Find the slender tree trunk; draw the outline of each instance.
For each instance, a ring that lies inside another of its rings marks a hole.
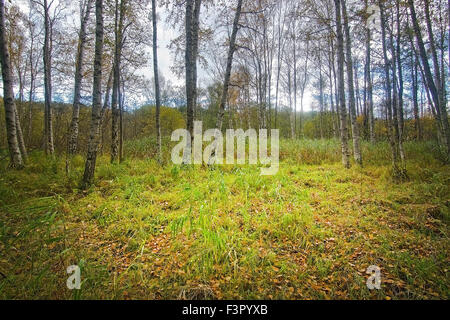
[[[75,79],[74,93],[73,108],[72,118],[69,131],[68,146],[68,155],[74,155],[77,151],[77,146],[79,130],[79,115],[80,111],[81,91],[81,84],[83,76],[82,72],[85,46],[87,39],[87,31],[86,31],[92,5],[92,0],[88,0],[86,4],[81,13],[82,18],[81,21],[79,35],[78,46],[76,62]]]
[[[355,94],[353,74],[353,62],[351,48],[351,39],[346,5],[345,0],[341,0],[343,16],[344,20],[344,27],[346,42],[347,73],[347,79],[349,94],[349,106],[352,134],[354,154],[354,158],[356,162],[360,165],[362,165],[362,156],[360,146],[360,138],[358,125],[356,116],[355,103]]]
[[[392,40],[393,36],[391,34],[391,41],[392,51],[396,60],[394,63],[394,68],[397,67],[397,70],[393,69],[393,75],[397,71],[398,75],[397,79],[399,84],[394,80],[394,86],[397,86],[397,103],[396,114],[398,130],[398,140],[399,152],[401,160],[401,163],[403,174],[406,174],[406,157],[403,145],[404,135],[404,122],[403,99],[403,89],[404,91],[403,76],[400,41],[401,43],[400,22],[400,6],[399,1],[396,1],[397,31],[397,39],[396,52],[394,49]]]
[[[158,68],[157,41],[157,27],[156,4],[156,0],[152,0],[152,11],[153,33],[153,64],[154,74],[156,111],[156,135],[158,150],[158,160],[161,164],[162,162],[161,137],[160,112],[161,103],[160,100],[160,90]]]
[[[318,54],[319,58],[319,120],[320,134],[320,138],[323,139],[324,138],[323,125],[324,104],[324,86],[322,73],[322,69],[321,54],[319,50]]]
[[[23,135],[21,125],[20,119],[17,108],[16,107],[15,113],[16,129],[17,133],[17,137],[22,157],[25,163],[27,161],[28,157]]]
[[[374,115],[373,92],[373,88],[371,72],[371,32],[370,28],[366,28],[366,57],[365,74],[367,95],[366,106],[368,110],[369,121],[369,135],[371,143],[375,143],[375,120]],[[366,1],[366,8],[367,6],[367,0]]]
[[[195,118],[195,113],[197,109],[197,100],[198,96],[197,83],[197,68],[199,37],[199,23],[200,23],[199,19],[201,7],[201,0],[195,0],[193,15],[192,28],[193,52],[194,63],[192,67],[193,69],[192,75],[193,81],[192,79],[193,87],[193,102],[194,120]],[[193,135],[191,138],[193,139]]]
[[[30,74],[31,79],[30,80],[30,91],[29,95],[28,114],[28,118],[27,137],[27,142],[29,147],[30,147],[32,140],[32,131],[33,111],[33,106],[34,86],[34,78],[33,71],[31,71]]]
[[[125,94],[125,84],[123,79],[122,78],[121,84],[122,88],[119,87],[118,93],[119,101],[119,153],[119,163],[122,163],[124,159],[124,153],[123,149],[124,139],[124,133],[123,116],[124,112]]]
[[[337,28],[337,44],[338,66],[338,82],[339,98],[340,120],[341,149],[343,166],[346,168],[350,168],[350,164],[348,144],[348,138],[347,119],[345,99],[345,93],[344,70],[344,40],[342,28],[341,13],[341,5],[340,0],[334,0],[335,6],[336,23],[337,23],[336,30]]]
[[[331,118],[333,129],[333,135],[334,137],[338,137],[339,131],[338,125],[336,121],[335,112],[335,107],[333,95],[334,95],[334,90],[337,90],[334,88],[333,79],[333,74],[332,70],[333,56],[332,58],[333,53],[330,49],[328,52],[329,55],[328,60],[328,73],[330,88],[329,96],[331,109]],[[329,43],[331,43],[331,39],[329,39]]]
[[[93,99],[92,116],[86,163],[82,183],[82,188],[85,189],[92,184],[94,177],[100,133],[102,98],[101,92],[102,72],[103,38],[104,40],[103,19],[103,0],[96,0],[96,34],[95,49],[94,70],[93,93]]]
[[[354,66],[354,78],[355,88],[356,104],[357,116],[365,116],[364,109],[362,106],[361,102],[361,98],[359,84],[359,73],[358,75],[359,67],[359,63],[354,63],[353,68]]]
[[[17,138],[16,119],[17,112],[14,100],[13,86],[13,82],[11,69],[10,54],[8,50],[7,43],[5,20],[5,0],[0,0],[0,57],[2,69],[3,86],[4,94],[3,92],[4,101],[5,115],[7,138],[10,157],[10,167],[20,169],[24,166],[23,160],[19,146],[19,143]]]
[[[125,0],[121,0],[119,5],[119,0],[115,0],[115,38],[114,61],[114,69],[113,90],[111,107],[112,111],[112,128],[111,132],[112,136],[111,143],[111,163],[115,163],[120,158],[120,103],[119,99],[120,83],[121,48],[122,42],[123,23],[125,12]]]
[[[417,64],[420,62],[418,60],[414,58],[414,54],[411,60],[412,80],[412,93],[413,103],[414,123],[416,135],[417,140],[421,140],[423,139],[422,128],[420,122],[419,108],[418,99],[418,68]]]
[[[45,141],[44,139],[45,150],[46,154],[50,155],[54,154],[53,128],[52,119],[52,110],[51,106],[52,100],[51,68],[51,50],[52,32],[50,24],[49,10],[50,10],[47,0],[44,0],[44,45],[43,50],[44,72],[44,90],[45,102],[44,123],[45,121],[44,129],[44,133]]]
[[[335,120],[337,124],[338,131],[337,133],[337,137],[340,136],[340,121],[339,92],[339,88],[337,82],[336,62],[335,57],[336,59],[336,53],[334,43],[335,42],[331,39],[330,43],[331,51],[331,59],[332,69],[334,84],[335,91],[336,111],[336,115]]]
[[[193,137],[194,117],[194,110],[197,100],[197,63],[198,43],[199,19],[201,4],[201,0],[186,0],[186,23],[185,27],[186,33],[186,45],[185,58],[186,80],[187,124],[187,129],[191,135],[191,139],[187,141],[187,145],[185,149],[184,159],[184,163],[190,163]]]
[[[114,71],[114,67],[112,67],[111,71],[110,71],[107,83],[106,91],[105,93],[103,107],[101,113],[102,124],[103,126],[104,119],[106,112],[109,107],[110,101],[110,96],[113,83]]]
[[[237,34],[239,27],[239,23],[242,5],[242,0],[238,0],[238,3],[234,19],[232,32],[230,40],[226,69],[224,83],[220,102],[218,115],[216,124],[216,128],[220,130],[222,129],[223,117],[224,115],[225,105],[228,95],[228,91],[231,74],[233,60],[233,56],[236,49],[236,44],[235,46]]]
[[[382,41],[382,47],[384,60],[385,82],[385,98],[386,112],[388,131],[388,137],[390,142],[392,157],[393,173],[396,178],[400,172],[398,165],[398,154],[397,147],[394,130],[392,113],[393,104],[392,99],[392,89],[390,77],[390,61],[387,54],[386,33],[386,22],[384,10],[384,6],[381,0],[379,2],[381,19]]]
[[[294,119],[294,114],[292,102],[292,87],[291,72],[289,64],[288,66],[287,76],[288,78],[288,89],[289,101],[290,119],[291,135],[291,139],[293,139],[295,138]]]
[[[300,100],[301,98],[300,104],[301,104],[299,120],[299,128],[300,136],[303,137],[303,127],[304,107],[303,103],[304,101],[304,94],[308,80],[308,72],[309,52],[309,37],[306,41],[306,48],[305,55],[306,53],[305,60],[305,65],[304,69],[303,80],[301,86],[301,93]]]
[[[284,48],[284,44],[282,34],[284,27],[284,20],[283,18],[283,23],[281,22],[282,10],[282,2],[281,2],[279,7],[278,24],[278,38],[277,67],[276,89],[275,114],[275,121],[274,126],[277,130],[278,126],[278,119],[279,97],[279,86],[281,70],[282,62],[281,55],[282,49],[282,45]]]

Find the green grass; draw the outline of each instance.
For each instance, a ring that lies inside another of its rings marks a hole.
[[[449,167],[440,163],[432,143],[406,143],[409,180],[401,183],[391,180],[388,146],[384,143],[363,146],[364,168],[343,169],[340,164],[338,141],[282,141],[280,172],[274,176],[260,176],[256,166],[182,167],[167,163],[162,167],[144,154],[154,152],[150,140],[128,143],[125,153],[134,157],[119,165],[111,165],[106,155],[98,159],[95,185],[85,193],[77,188],[83,169],[83,158],[75,157],[69,178],[64,173],[64,159],[49,159],[39,152],[32,153],[26,170],[10,172],[2,165],[0,176],[0,299],[175,299],[179,298],[206,299],[444,299],[449,298]],[[78,263],[82,273],[82,290],[69,291],[66,287],[66,267]],[[379,265],[382,273],[382,290],[367,290],[365,269],[371,265]]]

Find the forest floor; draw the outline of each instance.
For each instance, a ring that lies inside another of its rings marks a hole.
[[[389,154],[387,145],[371,147],[364,144],[365,166],[344,170],[339,161],[339,144],[334,141],[311,142],[299,141],[282,143],[280,171],[276,176],[261,176],[257,166],[183,167],[168,164],[160,167],[155,161],[134,157],[119,165],[111,165],[107,156],[99,157],[95,185],[85,193],[76,188],[83,169],[83,158],[75,157],[70,177],[65,175],[64,158],[49,158],[38,152],[33,152],[27,168],[22,171],[9,171],[4,163],[0,169],[0,299],[450,299],[450,243],[449,239],[450,169],[435,158],[430,144],[407,143],[409,181],[397,182],[390,178]],[[81,268],[82,290],[68,290],[66,267],[76,264]],[[381,267],[381,290],[368,290],[366,269],[372,265]]]

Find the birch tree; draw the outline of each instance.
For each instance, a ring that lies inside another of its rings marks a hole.
[[[348,145],[347,113],[346,109],[345,96],[344,68],[345,59],[344,52],[344,40],[342,23],[341,16],[341,0],[334,0],[335,5],[336,25],[337,43],[338,77],[339,104],[340,116],[340,133],[341,143],[342,163],[345,168],[350,168],[349,152]]]
[[[102,81],[102,61],[104,36],[103,7],[103,0],[96,0],[95,8],[96,16],[96,25],[94,69],[93,91],[92,94],[93,98],[92,105],[92,115],[87,156],[85,164],[85,168],[82,183],[82,188],[85,189],[89,187],[92,183],[94,178],[99,140],[100,132],[102,101],[101,83]]]
[[[10,54],[8,48],[5,21],[5,0],[0,0],[0,57],[2,69],[3,87],[4,92],[3,97],[4,97],[5,119],[6,123],[7,137],[10,159],[10,167],[20,169],[24,166],[24,164],[17,137],[16,120],[17,112],[14,99],[12,74],[10,58]]]
[[[82,0],[80,3],[80,27],[76,60],[75,81],[74,90],[73,109],[72,118],[69,131],[68,144],[68,154],[73,156],[77,151],[77,146],[79,130],[79,119],[81,95],[81,84],[83,76],[84,53],[87,40],[87,27],[89,20],[91,9],[92,11],[93,0]]]

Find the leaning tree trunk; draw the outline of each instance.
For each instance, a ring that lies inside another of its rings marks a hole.
[[[442,124],[444,141],[446,142],[447,146],[447,152],[449,162],[450,160],[450,129],[448,119],[447,107],[446,94],[446,90],[444,64],[440,68],[436,47],[435,38],[433,32],[432,24],[430,15],[429,0],[425,1],[424,2],[426,23],[427,27],[429,42],[430,43],[431,55],[433,63],[433,67],[435,75],[435,85],[437,88],[438,93],[439,107],[437,111],[440,112],[440,116]]]
[[[353,144],[354,152],[354,158],[356,162],[360,165],[362,165],[362,158],[360,146],[360,138],[355,106],[355,91],[354,87],[353,66],[351,47],[351,39],[348,18],[346,5],[345,0],[341,0],[343,16],[344,20],[344,26],[346,42],[347,74],[347,80],[349,93],[349,110],[351,123]]]
[[[95,50],[94,69],[92,117],[90,131],[90,135],[88,147],[87,157],[85,165],[85,169],[82,182],[82,188],[85,189],[92,184],[94,177],[96,162],[99,140],[100,132],[102,100],[101,92],[102,72],[102,65],[103,43],[104,34],[103,25],[103,0],[96,0],[96,35]]]
[[[422,61],[424,76],[425,76],[426,84],[431,95],[432,101],[436,109],[436,114],[438,114],[440,125],[442,129],[442,133],[443,143],[446,149],[447,153],[447,158],[450,159],[450,131],[446,106],[442,104],[442,100],[440,97],[441,93],[440,92],[439,83],[435,83],[431,70],[427,54],[423,40],[415,9],[413,0],[408,0],[408,4],[410,10],[413,27],[419,49],[419,53]],[[434,43],[434,39],[430,39],[431,42]]]
[[[27,153],[23,135],[18,112],[17,108],[16,107],[15,114],[16,127],[17,137],[18,141],[20,150],[22,155],[23,160],[26,162],[28,158],[28,154]]]
[[[155,85],[156,119],[156,135],[158,151],[158,160],[161,164],[162,162],[161,137],[160,112],[161,103],[160,100],[160,89],[158,69],[157,43],[157,31],[156,0],[152,0],[152,11],[153,33],[153,58],[154,80]]]
[[[3,86],[4,94],[4,100],[5,116],[7,136],[8,145],[10,157],[10,167],[20,169],[24,165],[17,137],[16,122],[16,114],[17,116],[16,106],[14,101],[13,84],[11,69],[10,56],[7,46],[5,19],[5,0],[0,0],[0,57],[2,69]]]
[[[348,144],[348,137],[347,120],[345,98],[344,66],[344,41],[342,28],[341,13],[341,5],[340,0],[334,0],[335,6],[335,10],[337,26],[337,39],[338,71],[338,84],[339,98],[340,120],[341,151],[342,155],[342,162],[345,168],[350,168],[350,164]]]

